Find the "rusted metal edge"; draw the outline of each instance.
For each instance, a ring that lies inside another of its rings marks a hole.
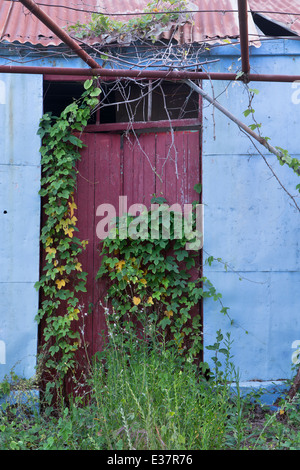
[[[82,78],[82,79],[93,76],[101,78],[102,77],[120,78],[161,79],[180,80],[184,79],[199,80],[229,80],[227,81],[242,80],[241,74],[216,72],[209,73],[205,72],[182,71],[152,70],[118,69],[104,69],[99,67],[94,69],[84,68],[74,68],[35,66],[0,65],[0,73],[5,73],[40,74],[46,76],[77,76]],[[250,74],[248,76],[249,81],[278,82],[292,82],[300,80],[300,75]]]
[[[46,14],[33,0],[18,0],[45,25],[57,36],[67,45],[85,62],[92,68],[102,68],[86,51],[82,49],[80,45],[74,40],[60,27],[53,21],[51,17]]]

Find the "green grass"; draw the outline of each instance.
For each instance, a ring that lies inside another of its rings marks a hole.
[[[192,363],[182,361],[180,355],[173,350],[167,350],[159,344],[139,341],[132,337],[115,343],[116,336],[112,335],[108,346],[91,367],[89,382],[91,390],[88,403],[82,398],[74,398],[68,406],[62,405],[54,412],[49,406],[38,412],[33,403],[10,405],[4,404],[0,413],[0,449],[27,450],[172,450],[275,449],[300,449],[300,434],[299,396],[292,403],[283,402],[281,408],[285,413],[271,412],[258,404],[251,403],[249,398],[242,398],[238,393],[233,395],[229,384],[238,378],[230,361],[229,342],[223,348],[215,346],[215,360],[216,370],[212,372],[210,380],[204,380]],[[221,356],[225,359],[220,373]]]

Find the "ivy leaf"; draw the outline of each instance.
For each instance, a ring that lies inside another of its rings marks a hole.
[[[194,190],[199,194],[201,193],[202,189],[202,185],[203,184],[199,183],[194,186]]]
[[[158,197],[154,196],[151,200],[151,204],[163,204],[167,202],[167,200],[166,199],[162,197]]]
[[[54,282],[56,283],[57,287],[59,290],[64,286],[66,285],[66,280],[64,279],[58,279]]]
[[[95,88],[90,94],[91,97],[96,97],[100,95],[102,91],[100,88]]]
[[[177,260],[179,261],[183,261],[186,256],[187,258],[188,254],[185,250],[182,250],[178,252],[176,256],[177,256]]]
[[[164,329],[166,328],[166,326],[171,324],[171,321],[167,316],[163,319],[162,319],[159,325]]]
[[[69,141],[73,144],[81,148],[82,146],[82,141],[80,139],[73,135],[70,135],[68,138]]]
[[[257,89],[255,89],[249,88],[249,91],[257,95],[259,94],[259,90]]]
[[[89,79],[85,81],[84,84],[84,89],[87,90],[92,87],[93,83],[93,80],[91,79]]]
[[[249,114],[250,114],[255,112],[253,108],[248,108],[250,109],[245,110],[243,113],[246,118]]]
[[[87,292],[86,285],[85,287],[85,283],[86,282],[82,281],[76,286],[75,287],[76,292],[80,291],[83,292]]]
[[[133,300],[133,304],[137,306],[138,305],[139,305],[141,301],[140,297],[138,297],[134,296],[132,300]]]
[[[65,108],[62,114],[64,116],[66,116],[67,113],[76,112],[78,108],[78,106],[76,102],[73,102]],[[59,122],[58,120],[58,127],[67,127],[68,123],[66,122]]]

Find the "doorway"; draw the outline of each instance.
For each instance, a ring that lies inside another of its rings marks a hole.
[[[81,159],[78,163],[77,190],[76,194],[78,238],[88,241],[86,249],[81,256],[82,270],[88,273],[87,292],[81,294],[81,310],[84,315],[84,334],[85,346],[90,357],[102,348],[102,338],[101,333],[105,328],[105,318],[103,306],[106,290],[104,282],[95,279],[100,265],[100,242],[96,232],[96,227],[99,220],[97,216],[97,207],[102,204],[111,204],[118,210],[120,196],[126,196],[128,207],[139,202],[149,207],[153,196],[163,196],[170,205],[178,203],[182,206],[199,199],[199,194],[194,190],[194,186],[201,181],[201,103],[198,96],[185,85],[172,82],[140,81],[142,82],[118,81],[99,82],[102,91],[99,104],[80,138],[86,144],[81,153]],[[83,91],[83,80],[66,77],[44,76],[44,112],[51,112],[56,116],[74,99],[78,99]],[[199,253],[199,264],[202,264]]]

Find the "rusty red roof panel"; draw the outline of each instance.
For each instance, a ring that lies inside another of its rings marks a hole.
[[[300,0],[248,0],[248,3],[250,7],[252,12],[256,12],[268,19],[272,21],[276,21],[283,26],[299,35],[300,35]]]
[[[199,43],[204,41],[211,42],[218,41],[222,38],[237,38],[239,34],[239,28],[237,8],[237,0],[195,0],[187,7],[198,13],[193,13],[193,24],[189,23],[179,30],[174,38],[184,43],[194,42]],[[63,28],[73,25],[78,21],[82,23],[90,21],[92,12],[101,12],[112,16],[118,13],[125,16],[115,16],[115,19],[124,20],[129,17],[125,14],[137,15],[148,5],[149,0],[36,0],[37,4]],[[20,3],[16,1],[0,0],[0,39],[12,42],[39,44],[46,46],[62,44],[60,40],[44,25]],[[257,30],[250,14],[249,17],[249,35],[257,35]],[[162,34],[167,39],[172,33],[172,29],[170,28]],[[94,38],[92,43],[101,42],[100,38]]]
[[[175,34],[174,38],[183,43],[218,42],[224,38],[239,38],[239,29],[237,0],[195,0],[187,6],[192,11],[197,11],[192,16],[192,22],[188,22]],[[78,22],[85,23],[90,21],[92,12],[99,12],[110,15],[115,19],[124,21],[133,15],[137,16],[148,4],[150,0],[37,0],[36,3],[61,27],[65,28]],[[61,44],[61,40],[57,37],[18,1],[0,0],[0,39],[12,42],[29,43],[35,45],[40,44],[46,46]],[[279,23],[300,35],[300,0],[248,0],[249,11],[257,12],[269,19]],[[251,15],[248,16],[249,39],[257,39],[258,32]],[[170,25],[160,37],[169,38],[174,33]],[[91,43],[105,42],[104,38],[92,38]]]

